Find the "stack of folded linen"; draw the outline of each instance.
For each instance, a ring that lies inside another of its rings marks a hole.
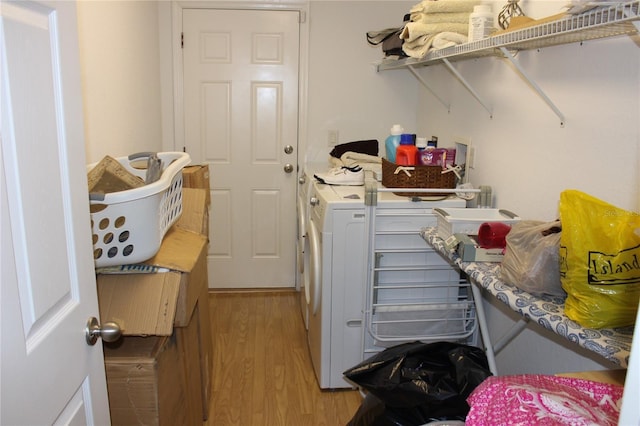
[[[404,40],[403,50],[408,56],[421,59],[433,48],[440,49],[467,42],[469,16],[473,12],[474,6],[480,4],[480,0],[424,0],[411,8],[410,22],[406,24],[400,36]]]

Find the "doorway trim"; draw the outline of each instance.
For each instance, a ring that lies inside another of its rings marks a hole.
[[[160,49],[160,69],[161,93],[162,133],[163,137],[162,146],[165,151],[183,151],[185,145],[184,130],[183,62],[181,40],[183,13],[183,9],[225,9],[248,10],[281,10],[298,11],[300,16],[299,78],[298,97],[298,164],[303,163],[307,145],[307,117],[309,20],[309,0],[291,0],[281,3],[246,1],[239,0],[235,1],[177,0],[170,2],[160,2],[158,6],[158,14]]]

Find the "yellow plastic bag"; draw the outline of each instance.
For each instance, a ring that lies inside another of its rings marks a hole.
[[[566,190],[560,194],[560,216],[563,229],[560,242],[560,270],[562,287],[567,293],[565,312],[569,318],[588,328],[612,328],[632,325],[635,321],[640,293],[640,215],[616,207],[589,195],[576,190]]]

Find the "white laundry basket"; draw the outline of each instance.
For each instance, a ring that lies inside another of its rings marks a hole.
[[[163,168],[160,178],[154,182],[138,188],[106,194],[100,199],[93,194],[90,196],[92,232],[95,266],[102,267],[138,263],[153,257],[158,251],[165,233],[175,223],[182,213],[182,169],[190,163],[189,155],[182,152],[161,152],[156,155],[162,160]],[[119,163],[131,173],[145,180],[146,170],[137,168],[132,165],[140,160],[139,156],[132,156],[115,158]],[[98,163],[87,165],[88,171],[94,168]]]

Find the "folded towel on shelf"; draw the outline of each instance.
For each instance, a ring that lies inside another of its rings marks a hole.
[[[406,23],[399,37],[404,40],[402,47],[403,52],[408,56],[419,59],[424,58],[431,49],[441,49],[468,42],[467,38],[469,26],[469,17],[475,6],[481,3],[477,0],[425,0],[413,6],[410,11],[410,22]]]
[[[411,22],[418,22],[426,24],[454,23],[468,24],[470,15],[470,13],[464,12],[457,13],[434,13],[430,14],[424,13],[415,13],[415,19],[411,19]]]
[[[414,41],[425,35],[433,35],[444,32],[452,32],[464,35],[468,35],[468,23],[463,24],[457,23],[424,24],[420,22],[410,22],[405,25],[400,37],[405,40],[405,43]]]
[[[425,13],[452,13],[465,12],[469,13],[473,12],[474,6],[480,4],[481,2],[477,0],[423,0],[423,1],[415,5],[410,9],[410,13],[420,12]]]
[[[442,49],[450,47],[456,45],[466,43],[468,39],[467,35],[462,34],[453,32],[443,32],[438,34],[437,34],[432,38],[431,43],[433,49]]]
[[[466,35],[452,32],[443,32],[441,33],[425,35],[409,43],[405,43],[403,46],[403,50],[408,56],[419,59],[424,58],[430,49],[442,49],[456,45],[466,43],[468,39]]]

